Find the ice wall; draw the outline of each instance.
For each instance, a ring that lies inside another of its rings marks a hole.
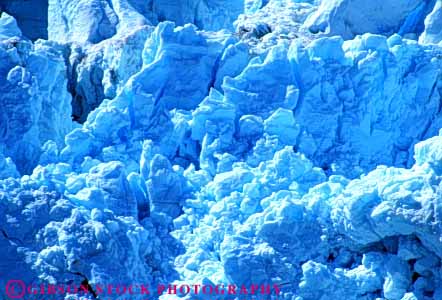
[[[322,32],[328,35],[339,35],[346,39],[350,39],[359,34],[366,33],[378,33],[388,35],[398,32],[403,34],[412,33],[416,33],[416,31],[423,30],[422,23],[425,16],[431,9],[431,5],[435,1],[411,0],[407,1],[385,0],[366,1],[362,0],[354,1],[340,0],[334,1],[322,1],[317,11],[306,20],[305,25],[311,32],[316,33]]]
[[[0,120],[1,124],[1,137],[0,148],[5,156],[11,157],[20,172],[25,173],[31,172],[38,162],[43,144],[48,140],[52,140],[59,145],[63,144],[64,136],[72,129],[71,114],[71,96],[66,89],[67,75],[64,57],[65,47],[50,41],[39,41],[34,44],[20,37],[21,31],[14,24],[11,17],[3,13],[0,22],[2,26],[2,39],[0,43],[0,82],[0,102],[2,107]]]
[[[432,11],[425,19],[425,30],[420,37],[420,42],[425,43],[438,43],[442,41],[442,34],[440,29],[442,22],[442,1],[436,1],[435,5]]]
[[[123,34],[137,26],[151,24],[155,25],[163,21],[172,21],[179,25],[193,23],[201,29],[217,31],[224,28],[231,29],[233,22],[239,14],[244,11],[244,1],[208,0],[181,1],[177,0],[169,1],[156,0],[144,1],[137,0],[87,1],[49,0],[48,16],[49,20],[48,32],[50,39],[64,42],[71,41],[83,43],[97,43],[118,34]]]
[[[0,26],[0,245],[4,252],[0,260],[0,272],[30,282],[58,283],[143,282],[153,285],[160,283],[281,284],[281,299],[312,300],[325,299],[438,299],[442,297],[440,196],[441,170],[441,48],[437,44],[437,2],[424,2],[425,14],[421,2],[385,2],[382,10],[377,9],[378,2],[361,2],[369,18],[361,18],[347,1],[335,2],[269,0],[240,2],[224,1],[205,2],[69,1],[50,0],[49,7],[49,41],[29,42],[10,15],[2,14]],[[327,37],[304,31],[317,16],[333,28],[339,36]],[[340,27],[341,16],[353,17],[353,27]],[[364,33],[383,20],[387,23],[376,34]],[[386,8],[394,11],[394,18],[385,17]]]

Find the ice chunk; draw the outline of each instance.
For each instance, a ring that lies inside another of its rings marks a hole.
[[[13,161],[8,157],[4,157],[1,153],[0,155],[0,179],[11,178],[15,178],[19,177],[19,174]]]
[[[150,171],[148,179],[146,183],[148,195],[152,205],[152,210],[156,212],[163,212],[173,217],[178,217],[181,211],[180,198],[182,196],[183,188],[183,182],[179,175],[175,173],[167,158],[161,155],[157,154],[152,159],[150,165]]]
[[[156,101],[164,101],[167,108],[193,109],[201,102],[215,83],[219,60],[226,46],[236,41],[223,33],[207,36],[201,32],[197,32],[195,27],[190,25],[176,28],[169,21],[160,24],[146,43],[143,58],[144,65],[142,71],[132,78],[132,82],[140,85],[141,92],[155,95]]]
[[[126,29],[131,27],[128,25],[137,26],[141,26],[150,23],[147,19],[129,4],[128,0],[104,1],[97,0],[91,1],[80,1],[73,3],[69,1],[59,0],[49,0],[48,17],[48,33],[49,39],[64,42],[75,41],[81,43],[96,43],[114,36],[120,28]]]
[[[5,252],[0,262],[0,272],[31,282],[55,283],[74,282],[130,284],[141,281],[152,286],[171,282],[231,284],[280,284],[282,299],[310,300],[327,299],[440,299],[442,294],[441,257],[441,136],[434,137],[442,125],[440,105],[441,49],[434,45],[425,45],[400,37],[409,33],[416,35],[423,31],[423,16],[432,10],[436,1],[385,2],[337,1],[298,1],[280,0],[244,1],[139,1],[135,0],[81,1],[50,0],[50,34],[66,46],[53,41],[30,42],[21,37],[9,37],[17,28],[9,17],[0,22],[8,36],[0,42],[0,179],[0,210],[0,248]],[[316,9],[331,9],[313,14],[314,25],[340,31],[343,36],[317,38],[300,27],[306,17]],[[244,6],[247,11],[235,25],[243,30],[236,35],[228,31],[214,32],[209,30],[229,27]],[[73,117],[84,124],[71,123],[71,92],[73,99]],[[195,23],[178,27],[166,20]],[[378,32],[345,40],[366,30]],[[355,4],[367,9],[363,17]],[[391,18],[379,15],[391,10]]]
[[[436,44],[442,41],[442,32],[441,28],[442,24],[442,1],[436,1],[433,9],[431,13],[426,16],[425,21],[425,30],[419,38],[420,43],[432,43]]]
[[[10,156],[20,173],[30,173],[37,163],[41,152],[40,147],[48,140],[52,140],[61,146],[65,135],[72,129],[71,114],[71,97],[67,90],[67,73],[63,55],[65,48],[52,42],[40,41],[33,45],[29,42],[21,39],[11,40],[0,43],[0,58],[1,62],[0,73],[0,95],[0,102],[3,108],[0,114],[0,144],[4,151],[5,156]]]
[[[350,39],[359,34],[368,33],[376,33],[388,35],[399,31],[400,27],[410,14],[411,14],[417,9],[422,9],[422,1],[418,0],[399,1],[391,0],[383,1],[377,0],[373,1],[357,0],[359,1],[339,0],[329,1],[323,0],[316,12],[307,19],[304,25],[313,33],[324,33],[328,35],[339,35],[346,39]],[[416,28],[411,28],[409,32],[414,32]]]
[[[22,35],[21,31],[18,27],[16,20],[11,16],[4,12],[2,14],[1,12],[0,23],[0,40],[3,39],[7,39],[13,37],[21,37]]]
[[[264,132],[270,135],[276,135],[284,144],[289,145],[295,145],[300,131],[299,126],[296,122],[292,111],[285,109],[278,109],[267,119],[264,122]]]
[[[421,166],[427,164],[431,166],[437,174],[442,174],[442,167],[441,163],[442,157],[442,150],[440,145],[442,144],[442,136],[436,136],[420,143],[415,146],[415,156],[416,164]]]
[[[124,165],[120,162],[110,162],[108,163],[101,164],[91,169],[86,179],[86,185],[89,187],[94,187],[98,188],[102,194],[104,207],[112,210],[116,215],[120,215],[137,217],[137,202],[129,183],[126,179],[127,175],[125,172]],[[95,197],[93,196],[88,201],[94,201]]]

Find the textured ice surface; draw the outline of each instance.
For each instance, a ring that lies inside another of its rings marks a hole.
[[[2,108],[0,114],[0,148],[4,155],[12,158],[20,172],[29,173],[37,163],[44,143],[50,139],[59,145],[63,144],[64,136],[72,129],[71,114],[71,96],[66,89],[67,83],[67,72],[64,57],[65,47],[50,41],[39,41],[34,44],[26,40],[20,38],[21,33],[13,19],[6,14],[2,14],[0,21],[1,25],[0,44],[0,103]]]
[[[432,1],[410,0],[405,1],[387,0],[375,0],[371,1],[359,0],[355,1],[343,0],[335,0],[331,1],[322,1],[318,10],[312,15],[308,19],[305,24],[312,33],[323,32],[329,35],[341,35],[343,38],[348,39],[365,32],[391,34],[400,30],[404,33],[415,32],[416,28],[422,21],[428,6],[430,6]],[[409,28],[401,28],[401,26],[408,26]]]
[[[437,0],[432,11],[425,19],[425,30],[420,37],[420,41],[424,43],[438,43],[442,41],[442,33],[441,29],[442,21],[442,2]]]
[[[6,39],[14,37],[21,37],[22,33],[20,29],[17,24],[16,20],[11,16],[6,13],[1,14],[0,23],[0,28],[1,30],[0,35],[1,39]]]
[[[95,0],[82,0],[73,2],[68,0],[49,0],[49,21],[48,30],[49,38],[62,42],[70,41],[96,43],[116,35],[123,34],[134,27],[142,25],[155,24],[168,20],[180,25],[192,23],[202,29],[211,30],[219,30],[225,28],[232,28],[232,24],[238,15],[244,11],[244,1],[210,0],[192,0],[188,1],[172,0],[113,0],[109,1]]]
[[[31,283],[145,283],[152,286],[174,282],[192,284],[279,284],[283,290],[280,299],[305,300],[351,299],[425,300],[442,298],[442,256],[441,183],[442,175],[441,94],[440,1],[233,1],[74,1],[49,0],[49,41],[29,41],[26,27],[21,30],[11,15],[3,13],[0,19],[0,203],[0,285],[15,277]],[[178,299],[176,295],[162,295],[161,300]],[[187,296],[182,299],[204,299],[204,295]]]
[[[308,16],[317,10],[317,5],[312,1],[271,0],[267,1],[255,1],[246,6],[245,13],[239,16],[237,21],[235,22],[236,32],[259,50],[276,44],[281,40],[290,40],[295,39],[308,41],[312,38],[313,34],[304,28],[303,24]]]

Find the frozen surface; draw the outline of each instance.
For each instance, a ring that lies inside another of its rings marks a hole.
[[[47,39],[48,35],[47,31],[48,23],[47,17],[48,13],[48,0],[0,0],[0,12],[5,12],[15,17],[24,35],[33,40],[37,40],[38,38]]]
[[[0,193],[0,285],[15,277],[31,283],[145,283],[152,286],[169,283],[245,285],[280,284],[282,291],[280,299],[305,300],[351,299],[426,300],[442,298],[442,222],[441,217],[442,143],[441,94],[440,1],[219,1],[74,1],[49,0],[49,40],[30,41],[26,28],[19,28],[13,16],[3,13],[0,19]],[[204,299],[203,295],[187,295],[182,299]],[[163,295],[160,300],[177,299],[176,295]]]
[[[211,30],[229,29],[233,28],[232,24],[238,15],[244,11],[244,1],[210,0],[192,0],[188,1],[172,0],[112,0],[108,1],[98,0],[82,0],[73,2],[68,0],[49,0],[48,30],[49,38],[59,41],[65,41],[96,43],[116,35],[123,34],[134,27],[142,25],[158,24],[160,22],[168,20],[174,22],[178,25],[183,25],[187,23],[192,23],[202,29]]]
[[[65,47],[50,41],[40,41],[33,44],[26,40],[20,38],[21,32],[12,18],[6,14],[2,14],[0,21],[1,27],[0,32],[0,102],[2,108],[0,114],[0,148],[5,155],[12,158],[20,172],[29,173],[37,163],[41,152],[41,148],[46,141],[51,140],[61,146],[65,136],[73,127],[71,120],[71,96],[66,89],[67,83],[67,72],[64,57]]]
[[[420,41],[424,43],[438,43],[442,41],[442,32],[441,28],[442,22],[442,1],[437,0],[432,11],[425,19],[425,30],[420,37]]]
[[[346,0],[333,0],[331,1],[322,1],[318,10],[308,18],[305,24],[312,33],[323,32],[329,35],[341,35],[343,38],[348,39],[360,34],[367,32],[374,33],[383,33],[389,35],[400,30],[406,33],[414,32],[422,21],[428,6],[430,6],[432,1],[412,0],[401,1],[391,0],[375,0],[371,1],[359,0],[354,1]],[[410,28],[403,28],[404,24]]]

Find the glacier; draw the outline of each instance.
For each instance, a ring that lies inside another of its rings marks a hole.
[[[375,1],[325,0],[211,0],[167,1],[111,0],[75,1],[60,0],[0,1],[0,250],[0,299],[12,298],[5,287],[11,279],[33,284],[73,284],[90,286],[89,293],[69,292],[62,295],[65,299],[95,299],[107,296],[92,288],[98,284],[199,285],[250,287],[265,284],[278,285],[281,293],[268,299],[314,300],[347,299],[429,300],[442,298],[442,41],[440,0]],[[180,292],[152,294],[151,299],[213,299],[213,295]],[[259,299],[254,295],[221,295],[219,299]],[[116,293],[108,299],[128,299],[128,295]],[[145,295],[135,294],[130,299],[146,299]],[[37,299],[46,299],[46,295],[31,295]],[[32,11],[44,13],[33,18]]]

